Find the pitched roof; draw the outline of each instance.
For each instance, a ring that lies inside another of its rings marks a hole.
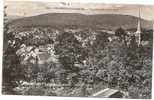
[[[105,89],[100,91],[92,95],[94,97],[109,97],[121,91],[113,89],[107,88]]]

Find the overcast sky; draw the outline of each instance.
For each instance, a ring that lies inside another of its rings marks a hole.
[[[26,1],[21,1],[7,0],[6,2],[5,0],[5,5],[7,5],[7,7],[6,11],[9,16],[18,16],[22,17],[27,16],[32,16],[47,13],[74,13],[91,14],[122,14],[129,15],[138,16],[139,9],[141,9],[141,17],[145,19],[152,20],[154,17],[154,12],[153,14],[154,8],[154,6],[146,5],[130,5],[112,4],[94,3],[75,3],[57,2],[46,2]]]

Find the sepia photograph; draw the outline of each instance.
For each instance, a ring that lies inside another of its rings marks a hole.
[[[54,2],[28,1],[4,0],[4,19],[3,35],[2,80],[2,95],[43,96],[70,97],[106,98],[140,99],[152,99],[152,58],[153,46],[154,12],[154,5],[124,4],[89,3],[75,2]]]

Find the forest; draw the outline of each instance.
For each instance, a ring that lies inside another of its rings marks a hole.
[[[117,28],[113,33],[115,34],[110,34],[106,31],[96,30],[89,28],[77,28],[73,29],[67,26],[61,29],[58,29],[50,27],[40,27],[42,26],[27,28],[23,27],[18,30],[17,28],[12,31],[9,27],[9,25],[6,21],[4,24],[4,35],[3,58],[3,87],[2,92],[3,94],[26,95],[58,96],[91,96],[92,94],[108,87],[109,88],[117,89],[124,92],[124,98],[134,98],[149,99],[151,98],[152,78],[152,46],[153,40],[152,36],[153,32],[152,30],[142,30],[142,40],[147,42],[143,45],[138,46],[135,39],[135,36],[131,36],[127,34],[128,30],[121,27]]]

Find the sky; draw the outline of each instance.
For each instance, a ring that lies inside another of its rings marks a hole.
[[[46,2],[30,1],[16,0],[18,1],[12,0],[6,0],[5,3],[6,6],[7,4],[6,14],[7,12],[8,16],[15,16],[22,17],[33,16],[41,14],[50,13],[78,13],[91,15],[94,14],[122,14],[127,15],[138,16],[139,14],[139,8],[141,12],[141,17],[144,19],[150,20],[154,19],[154,15],[153,10],[154,12],[154,6],[150,5],[135,5],[113,4],[95,3],[71,2]]]

